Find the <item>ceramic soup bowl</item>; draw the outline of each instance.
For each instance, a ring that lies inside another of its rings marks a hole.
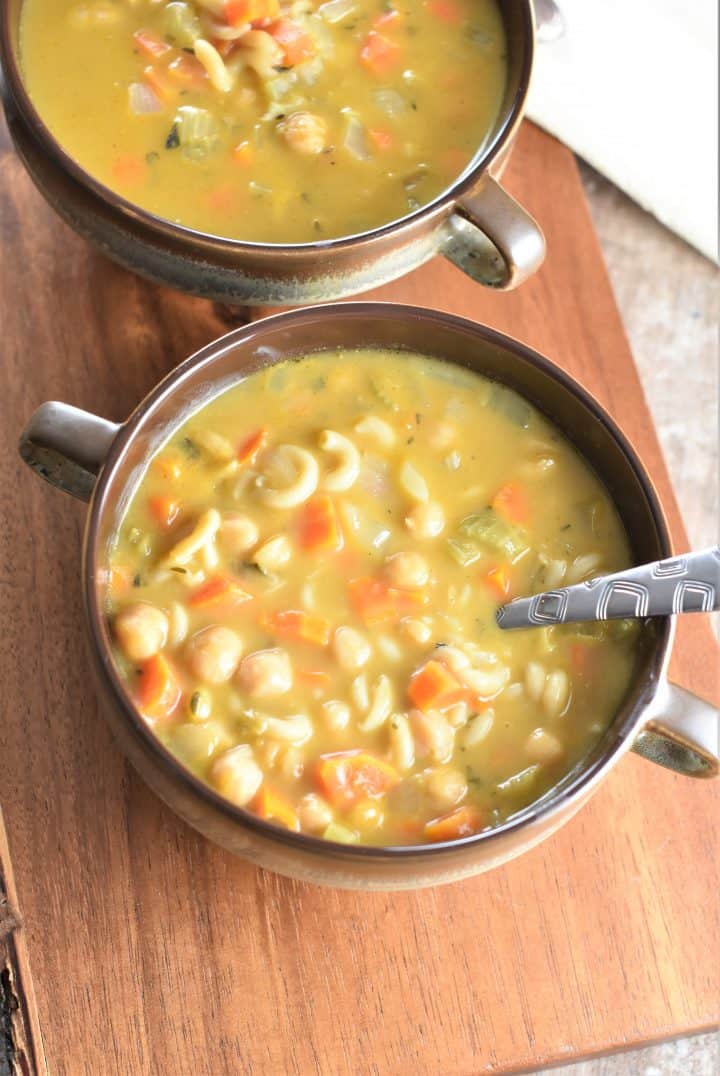
[[[601,406],[566,373],[524,345],[477,324],[441,313],[392,304],[353,303],[314,307],[273,316],[230,333],[188,358],[150,393],[124,424],[118,425],[63,404],[47,403],[38,410],[22,435],[20,450],[25,461],[49,482],[89,502],[82,570],[86,625],[106,716],[122,749],[148,783],[178,814],[208,837],[243,857],[281,873],[332,886],[383,889],[420,887],[455,880],[490,869],[531,848],[570,819],[629,748],[661,764],[690,775],[707,776],[717,773],[715,710],[667,681],[665,673],[675,625],[670,617],[646,622],[641,633],[635,677],[614,720],[595,750],[546,795],[494,829],[452,842],[399,848],[383,848],[341,845],[278,828],[231,804],[193,775],[161,744],[136,709],[116,669],[104,607],[109,548],[125,508],[152,454],[189,413],[232,383],[269,364],[322,349],[362,347],[407,349],[458,363],[513,387],[546,414],[567,436],[600,475],[619,510],[638,564],[671,556],[666,523],[648,475],[630,445]]]
[[[143,210],[97,181],[64,151],[36,110],[24,86],[19,59],[19,19],[22,0],[9,0],[0,6],[0,80],[8,124],[18,154],[41,193],[71,227],[119,263],[145,277],[205,297],[229,303],[294,305],[351,295],[400,277],[437,254],[443,254],[479,283],[502,289],[515,287],[536,270],[544,258],[544,238],[535,220],[497,183],[523,115],[535,45],[532,0],[500,0],[508,42],[508,80],[503,106],[494,128],[458,179],[435,200],[402,218],[361,234],[327,241],[285,245],[243,242],[193,230]]]

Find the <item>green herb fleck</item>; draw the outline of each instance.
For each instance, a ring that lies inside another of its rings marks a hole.
[[[191,438],[186,436],[182,440],[180,446],[183,451],[191,458],[199,458],[200,454],[200,450],[196,444]]]
[[[180,146],[179,127],[178,123],[174,122],[171,127],[165,141],[165,150],[171,150]]]

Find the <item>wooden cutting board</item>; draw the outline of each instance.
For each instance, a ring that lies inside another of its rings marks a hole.
[[[41,401],[56,397],[120,420],[153,383],[183,357],[227,328],[234,316],[207,303],[147,284],[103,260],[57,220],[32,187],[3,137],[0,161],[0,317],[3,331],[0,376],[0,599],[2,603],[0,785],[49,1068],[57,1076],[313,1076],[430,1076],[512,1071],[708,1027],[718,1020],[718,847],[714,831],[720,786],[676,777],[632,756],[624,760],[586,808],[552,840],[501,870],[462,884],[416,893],[369,895],[319,889],[264,873],[211,845],[175,818],[140,782],[111,743],[89,675],[84,648],[78,571],[84,507],[39,483],[19,462],[14,448],[22,422]],[[554,140],[528,125],[522,132],[506,182],[543,224],[550,252],[539,276],[514,294],[498,295],[479,289],[441,259],[377,293],[384,298],[434,305],[485,321],[534,345],[574,373],[606,403],[637,445],[658,484],[679,548],[686,539],[598,249],[572,155]],[[717,656],[705,618],[682,622],[673,667],[679,681],[709,696],[717,690]]]

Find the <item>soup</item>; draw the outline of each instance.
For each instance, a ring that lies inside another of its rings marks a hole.
[[[101,182],[147,210],[191,228],[235,239],[276,243],[302,243],[359,233],[402,217],[435,198],[461,173],[496,125],[506,85],[505,34],[496,0],[333,0],[317,5],[308,0],[198,0],[191,2],[144,0],[24,0],[21,24],[21,58],[26,85],[35,106],[66,151]]]
[[[606,490],[576,451],[542,415],[511,390],[457,366],[407,353],[359,350],[321,353],[266,368],[227,390],[189,417],[154,456],[133,494],[111,553],[107,608],[120,671],[132,699],[162,742],[193,772],[234,803],[277,825],[347,843],[394,845],[450,840],[497,825],[545,793],[586,756],[608,728],[629,685],[634,665],[635,625],[628,621],[504,632],[495,624],[498,606],[511,598],[629,566],[628,542]]]

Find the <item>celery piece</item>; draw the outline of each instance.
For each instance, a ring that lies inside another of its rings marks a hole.
[[[218,130],[216,120],[208,110],[191,106],[180,106],[176,118],[177,134],[183,153],[191,159],[201,159],[207,156],[217,145]]]
[[[482,556],[482,552],[474,542],[465,542],[454,539],[448,539],[447,543],[449,551],[458,564],[463,567],[467,567],[473,564]]]
[[[336,822],[331,822],[326,828],[323,834],[325,839],[345,844],[353,844],[358,843],[359,838],[356,832]]]
[[[174,0],[164,7],[164,35],[168,41],[180,48],[192,48],[196,40],[203,36],[199,20],[191,7],[187,3]]]
[[[523,793],[529,790],[534,783],[541,766],[537,764],[533,764],[496,785],[498,792],[513,794]]]
[[[465,517],[459,525],[458,533],[464,537],[479,542],[503,555],[512,563],[528,550],[529,546],[525,530],[502,519],[491,507],[487,507],[478,512]]]

